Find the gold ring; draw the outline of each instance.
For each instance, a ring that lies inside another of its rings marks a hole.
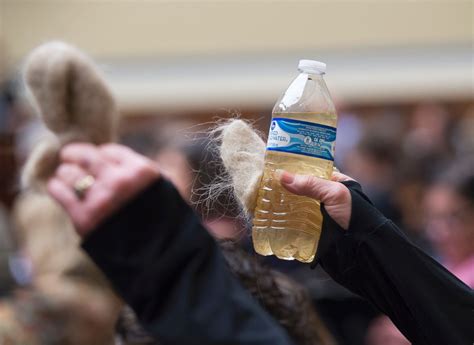
[[[95,178],[91,175],[87,175],[75,181],[73,188],[76,195],[79,199],[83,199],[87,191],[95,182]]]

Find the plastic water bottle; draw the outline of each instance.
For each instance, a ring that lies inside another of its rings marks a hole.
[[[311,60],[300,60],[298,67],[300,73],[277,102],[273,110],[266,150],[264,173],[258,194],[256,208],[254,213],[252,234],[254,249],[261,255],[275,255],[279,258],[289,260],[295,259],[304,262],[311,262],[314,258],[321,233],[322,219],[319,202],[311,198],[294,195],[283,188],[275,177],[275,170],[282,169],[294,173],[309,175],[330,179],[333,170],[337,117],[336,111],[323,77],[326,67],[324,63]]]

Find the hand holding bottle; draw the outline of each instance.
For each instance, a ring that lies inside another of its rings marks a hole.
[[[295,194],[312,198],[321,202],[324,206],[327,212],[339,226],[346,230],[348,229],[351,216],[351,197],[349,189],[340,182],[354,179],[335,171],[332,176],[331,181],[316,177],[307,175],[299,175],[279,170],[277,174],[281,184],[285,188],[289,191]]]

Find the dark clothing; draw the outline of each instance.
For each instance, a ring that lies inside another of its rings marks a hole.
[[[380,310],[388,315],[399,329],[413,344],[472,345],[474,341],[474,292],[438,263],[410,242],[404,234],[389,220],[373,207],[356,182],[344,182],[351,192],[352,202],[352,214],[349,228],[346,232],[336,224],[323,209],[324,226],[317,255],[321,265],[332,278],[355,293],[367,299]]]
[[[283,345],[292,344],[286,333],[257,303],[230,273],[215,242],[199,222],[197,217],[168,182],[161,179],[149,187],[106,221],[88,236],[83,244],[84,248],[109,278],[119,293],[135,311],[145,328],[163,344],[227,344]],[[347,182],[352,198],[352,216],[349,229],[345,232],[329,217],[323,208],[324,219],[323,230],[318,250],[318,262],[338,282],[367,299],[390,316],[403,333],[415,344],[471,345],[474,340],[474,296],[471,290],[441,266],[409,242],[399,229],[376,210],[362,193],[357,183]]]
[[[118,292],[134,310],[144,328],[162,344],[197,345],[217,344],[280,345],[293,344],[283,328],[255,301],[230,272],[216,243],[200,223],[197,217],[170,183],[160,179],[138,196],[89,235],[83,244],[85,249],[110,280]]]

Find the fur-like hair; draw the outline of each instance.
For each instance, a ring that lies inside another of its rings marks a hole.
[[[63,42],[49,42],[33,50],[26,60],[24,71],[24,81],[33,98],[34,104],[42,120],[48,128],[55,134],[55,138],[43,142],[33,150],[23,169],[21,181],[23,187],[40,187],[54,171],[58,163],[57,155],[62,145],[74,141],[85,141],[98,144],[114,141],[116,134],[117,112],[115,102],[107,85],[92,60],[77,49]]]
[[[117,113],[115,102],[109,89],[92,60],[77,49],[63,42],[49,42],[33,50],[26,60],[23,77],[40,118],[53,135],[36,146],[28,158],[22,172],[22,186],[36,192],[26,191],[17,200],[15,209],[16,231],[21,247],[30,257],[33,268],[33,284],[35,289],[40,291],[54,302],[81,317],[71,324],[71,332],[84,332],[87,327],[80,322],[92,322],[105,329],[105,334],[111,338],[113,334],[113,325],[117,318],[122,303],[115,294],[103,274],[78,246],[80,240],[64,210],[49,196],[44,193],[44,184],[54,172],[59,162],[58,153],[62,146],[73,141],[83,141],[97,144],[108,143],[116,138]],[[96,299],[96,309],[81,309],[78,300],[82,293]]]
[[[255,207],[258,189],[259,184],[263,173],[265,150],[266,145],[256,131],[245,121],[238,119],[234,119],[221,125],[216,130],[220,135],[221,144],[220,147],[220,154],[223,163],[227,171],[231,178],[231,182],[235,195],[247,213],[252,213]]]

